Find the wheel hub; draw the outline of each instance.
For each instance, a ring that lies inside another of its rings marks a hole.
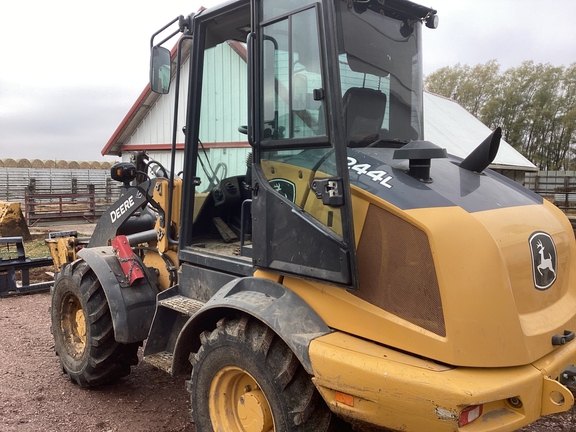
[[[268,400],[256,381],[249,373],[242,369],[234,366],[228,366],[220,370],[214,377],[211,384],[209,401],[210,417],[214,430],[223,430],[231,432],[269,432],[274,431],[274,420]]]
[[[62,314],[61,325],[62,333],[65,339],[65,343],[66,349],[70,355],[76,358],[80,357],[84,352],[86,345],[86,318],[79,299],[73,295],[69,295],[62,303]]]
[[[273,427],[273,421],[269,406],[263,392],[259,389],[255,390],[249,391],[240,396],[237,404],[238,416],[242,425],[247,432],[262,432],[271,430]]]

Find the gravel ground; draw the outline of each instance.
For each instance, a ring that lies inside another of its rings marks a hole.
[[[0,299],[0,432],[19,431],[71,431],[100,432],[123,431],[127,432],[152,431],[195,431],[188,419],[189,398],[184,386],[184,378],[174,378],[145,363],[133,367],[130,375],[114,384],[91,390],[84,390],[71,383],[62,372],[53,348],[48,309],[50,304],[50,294],[46,293]],[[521,429],[522,432],[559,432],[576,431],[575,415],[573,409],[566,413],[547,417],[532,425]],[[52,231],[75,229],[84,234],[90,234],[94,225],[85,224],[76,226],[50,227]]]
[[[50,302],[50,293],[38,294],[0,299],[0,431],[11,431],[191,431],[195,430],[188,420],[189,401],[183,378],[174,378],[143,362],[132,368],[132,374],[114,384],[91,390],[85,390],[70,382],[62,372],[58,358],[54,353],[48,309]]]

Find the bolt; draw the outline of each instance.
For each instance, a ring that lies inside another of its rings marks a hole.
[[[247,392],[251,392],[252,390],[251,386],[250,385],[246,385],[248,386],[245,386],[244,390],[247,394]]]

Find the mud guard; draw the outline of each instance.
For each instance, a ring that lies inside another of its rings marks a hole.
[[[146,339],[154,316],[157,291],[149,282],[147,278],[141,279],[132,286],[128,285],[120,264],[111,247],[95,247],[93,248],[85,248],[79,251],[78,255],[87,262],[96,275],[101,284],[107,299],[112,318],[115,338],[117,342],[124,343],[140,342]]]
[[[221,288],[198,312],[188,320],[177,339],[173,366],[178,367],[178,358],[188,359],[188,354],[192,349],[191,341],[203,331],[208,329],[206,323],[213,323],[224,316],[229,315],[230,310],[242,311],[261,321],[271,328],[291,349],[309,374],[313,374],[308,348],[311,341],[316,338],[331,332],[321,317],[299,296],[282,285],[273,281],[256,277],[246,277],[232,280]]]

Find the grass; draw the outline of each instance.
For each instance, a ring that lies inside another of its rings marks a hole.
[[[34,239],[24,243],[25,252],[27,257],[32,258],[36,258],[50,256],[50,252],[48,247],[43,239]]]

